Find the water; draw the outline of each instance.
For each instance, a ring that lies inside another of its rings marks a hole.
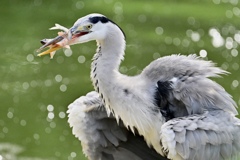
[[[236,102],[240,105],[239,86],[240,78],[239,74],[240,16],[239,0],[187,1],[180,2],[174,1],[137,1],[121,1],[111,0],[89,1],[49,1],[35,0],[23,1],[11,0],[1,2],[0,9],[0,78],[0,160],[55,160],[59,159],[68,160],[81,160],[85,159],[81,151],[80,142],[72,135],[71,130],[67,122],[66,110],[68,105],[78,97],[85,94],[93,89],[89,77],[91,58],[96,49],[95,42],[74,46],[71,51],[58,51],[53,60],[46,56],[40,58],[36,56],[36,49],[40,47],[39,40],[56,36],[56,31],[47,30],[56,23],[69,27],[80,17],[92,12],[99,12],[105,14],[121,26],[127,37],[126,57],[120,69],[124,74],[133,75],[138,73],[153,60],[162,56],[177,53],[186,54],[194,53],[206,59],[214,61],[217,65],[232,73],[216,80],[231,94]]]

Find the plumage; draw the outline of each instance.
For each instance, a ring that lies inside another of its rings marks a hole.
[[[128,76],[121,74],[118,70],[122,59],[123,61],[125,46],[125,36],[120,27],[106,17],[100,14],[91,14],[77,20],[68,33],[69,41],[69,45],[87,42],[95,39],[98,47],[91,66],[91,78],[94,87],[100,97],[95,100],[90,100],[91,103],[86,102],[85,98],[81,98],[75,101],[69,108],[69,120],[70,124],[73,128],[73,132],[81,141],[85,153],[91,159],[122,159],[126,159],[128,154],[133,160],[134,157],[141,158],[140,153],[132,152],[125,148],[120,147],[126,138],[128,142],[127,134],[131,135],[131,138],[136,138],[130,131],[135,132],[144,137],[148,147],[152,146],[158,154],[174,160],[195,160],[218,159],[235,159],[240,156],[240,120],[234,116],[238,114],[236,108],[237,106],[230,95],[224,89],[224,88],[210,78],[217,77],[229,73],[215,66],[214,62],[202,60],[195,55],[183,56],[185,55],[171,55],[160,58],[150,63],[139,75],[133,76]],[[119,157],[123,151],[126,157]],[[116,129],[114,133],[109,126]],[[93,115],[99,117],[97,120]],[[108,150],[110,145],[112,150]],[[93,132],[97,130],[101,132]]]

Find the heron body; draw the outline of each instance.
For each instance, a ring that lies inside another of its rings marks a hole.
[[[202,60],[194,55],[185,56],[181,55],[173,55],[160,58],[151,63],[138,75],[130,77],[122,74],[118,71],[121,61],[124,57],[125,43],[124,33],[116,24],[101,14],[90,14],[78,20],[70,30],[69,35],[71,39],[71,45],[96,40],[98,48],[93,60],[91,67],[91,77],[93,84],[101,99],[102,106],[104,106],[109,117],[114,116],[117,122],[121,121],[123,124],[133,132],[137,131],[137,133],[143,136],[149,147],[153,147],[160,155],[165,156],[170,159],[178,160],[237,159],[240,149],[240,120],[234,116],[237,115],[236,104],[228,93],[218,84],[208,78],[217,76],[228,73],[215,66],[212,62]],[[78,106],[72,104],[69,111],[69,121],[73,129],[75,135],[82,141],[90,137],[81,138],[84,134],[73,119],[79,115],[72,113],[73,109]],[[88,113],[83,109],[80,113]],[[88,156],[90,152],[85,151]],[[121,140],[124,141],[121,137],[117,137]]]
[[[121,121],[117,124],[115,117],[111,114],[109,117],[107,114],[102,100],[97,92],[92,91],[85,96],[82,96],[69,105],[68,114],[69,112],[69,120],[70,125],[73,129],[73,133],[81,142],[82,147],[83,151],[87,157],[91,160],[168,160],[159,154],[152,148],[149,148],[143,138],[138,135],[128,131]]]

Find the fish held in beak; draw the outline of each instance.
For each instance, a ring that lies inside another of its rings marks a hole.
[[[47,54],[51,54],[50,55],[51,60],[54,56],[57,50],[61,49],[62,48],[66,48],[70,49],[70,46],[68,45],[69,41],[69,36],[68,34],[69,32],[67,28],[62,26],[58,24],[55,24],[55,26],[49,29],[52,30],[59,29],[64,31],[58,32],[58,36],[53,39],[44,39],[40,41],[43,45],[36,51],[39,52],[41,52],[37,56],[42,56]],[[49,47],[49,49],[45,51],[44,50],[42,53],[41,51],[46,48]]]

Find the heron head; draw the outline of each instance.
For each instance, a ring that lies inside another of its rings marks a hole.
[[[50,49],[42,53],[38,54],[38,56],[41,56],[45,54],[49,54],[50,52],[55,51],[59,49],[64,47],[66,45],[71,45],[88,42],[89,41],[95,40],[99,42],[105,39],[114,35],[118,37],[121,36],[125,39],[124,34],[120,27],[117,25],[112,21],[102,14],[94,13],[83,17],[77,20],[74,24],[64,35],[60,35],[44,45],[37,51],[40,51],[46,47],[50,47]],[[61,28],[56,28],[59,29]]]
[[[113,22],[103,15],[99,14],[91,14],[77,20],[74,24],[70,29],[68,34],[68,38],[70,41],[70,45],[81,43],[83,43],[94,40],[101,40],[105,38],[107,34],[110,27],[113,24],[108,22]]]

